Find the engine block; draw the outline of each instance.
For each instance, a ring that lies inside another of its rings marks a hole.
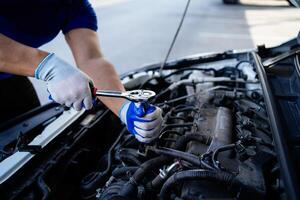
[[[233,67],[227,66],[216,68],[200,68],[183,70],[179,73],[165,69],[163,77],[158,77],[156,81],[152,78],[141,85],[147,89],[155,90],[158,94],[152,103],[158,105],[163,110],[164,124],[159,138],[150,144],[139,144],[134,138],[124,130],[107,156],[112,160],[106,171],[99,173],[97,177],[90,177],[82,183],[84,192],[92,188],[90,183],[96,183],[92,186],[97,190],[97,199],[105,200],[112,199],[183,199],[187,200],[200,199],[214,199],[219,198],[224,199],[251,199],[255,198],[262,199],[269,195],[269,185],[274,179],[268,177],[275,166],[276,160],[271,133],[260,86],[254,67],[248,61]],[[160,83],[159,90],[155,89]]]

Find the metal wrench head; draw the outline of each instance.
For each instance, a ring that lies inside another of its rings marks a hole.
[[[124,92],[124,97],[129,100],[135,102],[144,102],[148,101],[148,100],[156,95],[157,94],[153,91],[149,90],[130,90],[132,91],[128,91]]]

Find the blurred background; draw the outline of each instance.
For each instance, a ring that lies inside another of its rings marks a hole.
[[[218,52],[231,49],[248,49],[263,44],[267,46],[277,45],[297,35],[300,28],[300,10],[290,6],[288,2],[284,0],[241,0],[239,4],[235,5],[225,5],[222,0],[192,0],[184,23],[180,32],[173,50],[170,56],[170,59],[178,58],[193,54],[205,52]],[[164,58],[177,28],[183,11],[186,4],[186,0],[90,0],[96,12],[98,19],[100,42],[104,54],[115,66],[119,74],[138,68],[148,63],[161,62]],[[64,40],[64,36],[61,34],[55,40],[50,43],[43,46],[42,49],[55,53],[70,63],[74,63],[71,53]],[[44,83],[36,80],[32,80],[37,91],[42,104],[48,102],[48,96]]]

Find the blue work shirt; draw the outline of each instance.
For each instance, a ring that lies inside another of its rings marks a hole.
[[[13,0],[0,0],[0,33],[12,39],[28,46],[36,48],[54,39],[61,30],[65,34],[73,29],[80,28],[87,28],[96,31],[97,29],[97,20],[96,15],[90,3],[86,0]],[[7,74],[0,74],[0,79],[7,77]]]

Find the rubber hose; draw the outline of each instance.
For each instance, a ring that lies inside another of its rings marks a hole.
[[[133,164],[138,165],[138,166],[142,164],[141,163],[139,159],[138,158],[139,156],[136,150],[135,149],[127,148],[123,148],[121,149],[120,150],[120,151],[116,153],[116,156],[119,156],[120,160],[123,161],[123,159],[128,161]]]
[[[164,155],[150,160],[149,160],[141,165],[141,166],[134,174],[131,179],[127,182],[123,188],[122,193],[122,195],[130,194],[130,193],[134,192],[134,187],[135,187],[140,184],[141,181],[144,177],[147,172],[158,167],[167,163],[170,161],[170,157],[180,158],[197,165],[199,166],[201,165],[201,161],[199,160],[197,156],[180,151],[178,151],[171,149],[150,149],[159,154],[163,154]],[[191,135],[181,136],[177,143],[176,141],[175,148],[177,149],[184,148],[188,142],[192,140],[196,140],[202,142],[206,141],[211,140],[208,136],[206,136],[198,134],[189,134]]]
[[[196,141],[205,144],[209,144],[207,143],[211,142],[211,137],[210,137],[206,135],[196,134],[188,134],[180,137],[176,142],[174,148],[177,150],[183,150],[185,149],[187,144],[191,141]],[[147,182],[146,189],[147,189],[151,191],[160,186],[164,180],[159,176],[161,175],[157,175],[153,180],[148,183]]]
[[[139,167],[135,167],[136,166],[132,167],[125,167],[117,168],[113,170],[112,175],[113,177],[118,178],[123,175],[127,173],[127,172],[131,172],[131,173],[136,171],[138,168]]]
[[[215,181],[226,184],[233,184],[234,180],[234,175],[231,174],[227,172],[218,171],[220,172],[204,170],[186,170],[188,171],[184,171],[178,172],[169,177],[162,187],[162,188],[160,192],[159,197],[161,200],[165,200],[170,199],[170,196],[172,189],[176,184],[181,183],[185,181],[196,180],[208,180]]]
[[[161,149],[160,148],[160,152],[156,152],[159,153],[164,154],[164,156],[160,156],[147,161],[141,165],[131,178],[124,186],[122,190],[122,195],[126,195],[134,192],[135,189],[137,185],[139,185],[142,180],[148,171],[152,170],[169,162],[170,160],[169,156],[177,158],[181,158],[192,163],[197,165],[201,165],[201,163],[197,156],[183,152],[170,149],[165,150]],[[175,145],[175,149],[177,149],[184,148],[188,142],[192,140],[196,140],[202,142],[206,142],[212,139],[207,136],[206,136],[198,134],[190,134],[185,136],[181,136],[179,140],[177,141]]]
[[[120,194],[123,196],[130,196],[135,194],[136,192],[137,187],[141,182],[145,176],[148,172],[161,166],[169,162],[169,160],[167,157],[163,156],[159,156],[159,157],[154,158],[147,161],[142,164],[133,175],[127,183],[126,183],[122,189]]]
[[[181,151],[176,150],[167,148],[159,148],[161,149],[153,148],[152,148],[147,149],[155,152],[155,153],[163,155],[167,157],[170,157],[182,159],[195,165],[200,166],[201,166],[201,162],[199,158],[196,156],[192,154]]]
[[[137,166],[141,165],[141,162],[133,155],[129,153],[127,154],[123,152],[124,153],[120,153],[119,156],[121,161],[126,161],[132,164],[139,165]]]

